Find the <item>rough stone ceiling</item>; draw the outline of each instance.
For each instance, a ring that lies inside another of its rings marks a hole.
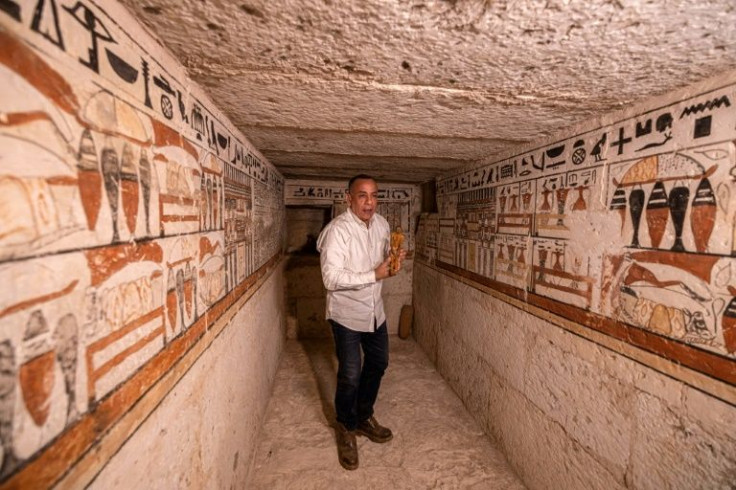
[[[343,178],[365,169],[383,180],[421,182],[482,157],[497,155],[581,121],[631,103],[736,68],[736,2],[730,0],[196,0],[122,0],[186,66],[192,76],[261,152],[288,178]]]

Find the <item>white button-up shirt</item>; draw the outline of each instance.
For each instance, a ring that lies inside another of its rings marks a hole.
[[[327,290],[326,307],[326,317],[352,330],[364,332],[372,332],[386,320],[381,294],[383,281],[376,281],[374,269],[384,261],[390,248],[390,227],[386,219],[377,214],[372,215],[369,227],[349,209],[331,221],[320,234],[317,243],[317,248],[321,255],[321,269],[324,284]]]

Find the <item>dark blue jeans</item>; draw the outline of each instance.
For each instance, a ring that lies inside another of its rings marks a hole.
[[[373,332],[357,332],[349,329],[332,320],[328,320],[332,327],[338,361],[337,385],[335,399],[336,419],[349,430],[354,430],[360,421],[366,420],[373,415],[373,408],[380,387],[381,379],[388,365],[389,347],[386,321]],[[363,361],[361,370],[361,346],[363,351]]]

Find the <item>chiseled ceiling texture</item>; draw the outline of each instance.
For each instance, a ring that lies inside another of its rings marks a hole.
[[[736,1],[726,0],[122,0],[181,61],[227,115],[287,178],[343,178],[365,169],[382,180],[421,182],[482,157],[495,156],[572,124],[649,97],[736,68]]]

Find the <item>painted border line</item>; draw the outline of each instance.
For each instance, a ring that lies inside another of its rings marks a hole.
[[[170,343],[117,389],[93,406],[88,413],[54,440],[0,486],[1,489],[48,488],[54,486],[58,488],[83,488],[90,484],[111,458],[163,400],[243,306],[260,288],[272,274],[283,257],[279,252],[203,314],[189,329]]]
[[[427,267],[566,330],[662,373],[730,404],[736,406],[736,383],[728,381],[736,378],[736,368],[733,361],[642,330],[569,305],[559,311],[554,311],[561,303],[492,280],[439,261],[434,264],[423,261],[416,261],[421,265]],[[677,355],[682,351],[686,356],[682,359],[666,357],[669,352]]]

